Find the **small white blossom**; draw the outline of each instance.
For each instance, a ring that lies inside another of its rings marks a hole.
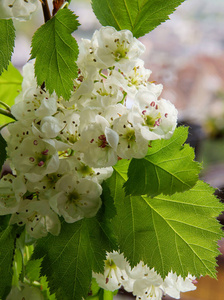
[[[141,158],[145,156],[147,152],[148,148],[148,140],[143,137],[140,130],[137,126],[134,126],[132,119],[132,115],[129,111],[129,113],[122,115],[121,117],[116,119],[113,124],[113,129],[117,132],[119,136],[119,140],[117,148],[117,153],[119,157],[126,159],[131,159],[132,157],[137,158]]]
[[[128,278],[127,274],[125,270],[125,266],[127,263],[123,255],[118,253],[119,252],[114,251],[113,253],[108,253],[104,264],[104,272],[103,274],[99,273],[94,273],[93,271],[93,276],[96,280],[99,286],[104,289],[107,290],[114,291],[118,289],[122,286],[122,282],[124,282],[128,280]]]
[[[180,292],[186,292],[191,291],[196,289],[195,282],[196,284],[196,277],[189,274],[185,279],[179,275],[179,276],[171,271],[166,277],[163,284],[163,288],[165,293],[171,297],[175,298],[176,299],[180,299]]]
[[[67,223],[71,223],[75,222],[85,217],[89,218],[95,216],[101,205],[101,201],[100,196],[102,192],[101,186],[95,181],[90,180],[85,178],[80,178],[75,174],[66,174],[56,183],[55,188],[56,193],[50,200],[50,204],[53,210],[59,214],[63,216]]]
[[[0,181],[0,215],[2,215],[11,214],[16,212],[23,196],[26,192],[26,186],[22,177],[16,177],[11,174],[6,174],[8,175],[3,176]]]
[[[16,223],[20,226],[26,225],[26,230],[29,234],[35,238],[40,238],[47,235],[49,231],[52,235],[58,235],[60,232],[60,228],[61,226],[60,221],[56,213],[53,211],[51,209],[48,201],[44,200],[39,201],[34,199],[32,200],[26,200],[26,199],[21,202],[19,207],[15,213],[12,216],[10,220],[10,224]]]
[[[27,179],[33,182],[41,180],[46,174],[53,173],[58,169],[59,165],[59,161],[58,154],[53,141],[49,140],[43,140],[39,138],[35,137],[26,137],[15,152],[12,158],[12,162],[14,167],[20,172],[24,174]]]
[[[134,66],[136,61],[139,57],[145,50],[145,48],[143,44],[135,38],[134,38],[130,30],[126,30],[116,31],[115,28],[107,26],[109,27],[102,27],[99,31],[95,31],[92,40],[93,47],[96,58],[97,66],[102,69],[110,67],[115,66],[123,71],[132,69]]]
[[[107,120],[101,116],[97,115],[95,119],[95,123],[92,123],[88,126],[81,132],[81,136],[80,140],[77,144],[77,150],[84,154],[83,160],[84,160],[86,164],[92,167],[98,168],[103,167],[107,167],[115,165],[117,161],[117,155],[116,151],[118,143],[119,138],[117,133],[111,129],[109,124]]]
[[[27,1],[21,0],[1,0],[0,5],[0,18],[3,19],[9,19],[11,18],[23,21],[30,19],[31,14],[37,9],[39,1],[37,0],[25,0]]]

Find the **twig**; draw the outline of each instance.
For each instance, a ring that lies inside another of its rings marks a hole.
[[[45,23],[51,19],[51,15],[48,4],[47,0],[42,0],[41,3],[42,1],[42,6],[44,17]]]
[[[12,115],[10,111],[0,108],[0,114],[4,115],[13,119],[16,120],[16,118]]]

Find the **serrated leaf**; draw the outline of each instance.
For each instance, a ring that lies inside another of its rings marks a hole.
[[[145,196],[128,196],[122,199],[116,199],[117,215],[113,221],[118,238],[118,242],[121,252],[123,252],[130,262],[133,267],[141,260],[151,268],[153,267],[157,270],[164,278],[171,269],[184,277],[188,276],[188,272],[198,277],[202,275],[216,276],[216,262],[215,257],[220,254],[217,248],[217,242],[222,236],[220,225],[215,217],[219,215],[223,209],[223,204],[219,203],[218,199],[213,195],[214,189],[200,180],[192,189],[182,193],[177,193],[170,196],[160,195],[156,197],[152,198]]]
[[[9,62],[10,62],[13,51],[14,46],[15,34],[15,29],[13,23],[13,22],[10,18],[9,20],[1,19],[0,19],[0,74],[2,73],[4,69],[7,69]]]
[[[49,289],[48,284],[47,277],[45,276],[43,276],[40,278],[41,290],[44,297],[44,300],[57,300],[55,294],[51,294]]]
[[[21,89],[21,86],[23,78],[19,71],[10,63],[9,64],[8,69],[3,71],[3,72],[0,77],[0,100],[10,106],[12,106],[16,97]],[[0,119],[0,125],[2,125],[8,122],[12,122],[12,119],[1,114]]]
[[[60,235],[56,237],[51,235],[45,238],[38,240],[35,248],[33,257],[34,259],[43,257],[42,270],[42,275],[46,275],[48,279],[51,292],[56,292],[57,299],[70,300],[81,300],[82,298],[87,296],[90,286],[92,275],[92,269],[96,272],[102,272],[103,270],[106,251],[113,251],[113,241],[110,240],[110,236],[105,234],[105,230],[100,223],[95,216],[95,218],[81,220],[72,224],[63,223],[62,226]]]
[[[77,28],[79,24],[75,15],[68,9],[65,8],[58,11],[56,15],[45,24],[40,27],[33,36],[32,43],[31,58],[36,58],[35,67],[35,73],[38,85],[42,85],[44,81],[47,89],[52,94],[54,90],[58,96],[62,96],[67,100],[68,100],[73,89],[73,81],[77,76],[78,69],[76,63],[78,55],[78,46],[76,41],[71,35]]]
[[[34,281],[38,281],[40,278],[41,265],[43,258],[39,258],[41,259],[31,260],[30,259],[26,265],[25,270],[25,274],[28,279],[32,282]]]
[[[178,127],[175,131],[170,140],[159,140],[153,141],[147,155],[142,159],[132,159],[128,172],[128,180],[124,185],[126,194],[139,195],[147,194],[153,196],[163,193],[164,194],[172,194],[176,192],[182,192],[191,188],[194,186],[198,179],[198,175],[201,169],[200,164],[194,160],[195,155],[193,149],[187,144],[183,145],[187,138],[188,134],[188,129],[185,127]]]
[[[0,298],[2,298],[2,300],[5,300],[9,292],[10,292],[13,273],[12,271],[12,267],[14,252],[15,245],[16,231],[14,226],[8,226],[4,231],[0,232]]]
[[[93,10],[96,16],[100,22],[103,26],[112,26],[119,30],[127,29],[131,31],[136,38],[140,37],[151,31],[163,22],[170,18],[169,17],[181,3],[186,0],[171,0],[167,1],[161,0],[99,0],[92,0],[92,4]]]
[[[1,173],[2,167],[6,159],[6,146],[7,146],[6,142],[2,136],[0,133],[0,171]]]

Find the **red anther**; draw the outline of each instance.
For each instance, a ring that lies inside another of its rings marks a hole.
[[[146,110],[143,110],[142,113],[144,116],[146,112]]]
[[[93,143],[94,139],[91,139],[90,143]]]
[[[155,106],[155,102],[153,100],[150,105],[150,106],[154,107]]]
[[[34,162],[35,159],[32,157],[31,157],[28,159],[32,162]]]
[[[44,165],[44,163],[45,162],[41,161],[38,163],[38,167],[39,165],[40,167]]]
[[[99,147],[101,148],[105,148],[108,144],[106,140],[106,139],[105,135],[101,135],[97,138],[101,141],[102,141],[102,142]]]
[[[36,145],[38,145],[38,141],[36,140],[34,140],[33,144]]]
[[[43,155],[47,155],[49,150],[47,149],[43,151],[42,152]]]
[[[156,105],[155,109],[158,110],[158,105]]]
[[[106,285],[109,281],[109,278],[107,276],[106,281]]]
[[[168,113],[165,113],[165,117],[167,118],[168,117]]]
[[[161,125],[160,124],[161,118],[159,118],[159,119],[155,121],[154,127],[157,126]]]

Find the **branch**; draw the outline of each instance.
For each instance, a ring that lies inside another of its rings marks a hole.
[[[45,23],[51,19],[51,16],[47,0],[43,0],[41,1],[42,3],[42,8],[44,16]]]

